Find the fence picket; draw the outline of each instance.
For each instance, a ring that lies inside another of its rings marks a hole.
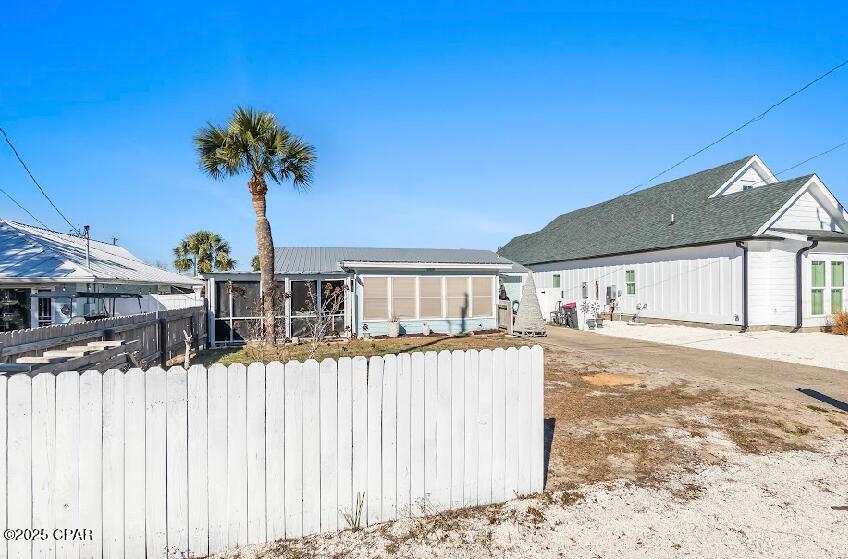
[[[438,353],[437,380],[437,409],[436,432],[436,482],[432,504],[439,512],[450,508],[451,498],[451,463],[452,412],[451,408],[452,394],[452,360],[450,351],[444,350]]]
[[[398,419],[397,404],[398,358],[394,355],[385,355],[384,359],[381,432],[382,440],[381,460],[382,466],[382,479],[381,494],[382,498],[381,513],[381,520],[392,520],[397,518],[397,422]]]
[[[8,384],[8,474],[10,482],[8,486],[8,527],[12,529],[31,529],[32,499],[32,484],[31,395],[32,381],[29,375],[13,375]],[[22,538],[8,541],[8,556],[14,558],[30,558],[32,547],[29,540]],[[99,499],[99,486],[96,494]]]
[[[164,557],[167,552],[166,495],[166,436],[167,432],[166,413],[167,394],[166,389],[166,372],[157,366],[147,371],[145,378],[146,424],[145,470],[146,488],[145,507],[146,529],[146,552],[148,557]],[[81,384],[81,399],[85,391]]]
[[[271,362],[266,367],[266,401],[265,405],[266,415],[265,422],[266,442],[266,533],[268,540],[280,539],[285,537],[285,476],[284,472],[285,464],[285,410],[284,406],[285,392],[285,384],[284,380],[285,366],[279,362]]]
[[[410,478],[411,444],[411,359],[409,353],[399,354],[397,360],[397,373],[396,408],[397,412],[396,427],[396,446],[397,450],[396,467],[396,474],[397,516],[411,516],[411,482]]]
[[[210,553],[215,553],[226,549],[228,545],[228,524],[227,491],[228,468],[227,464],[228,448],[227,440],[228,406],[227,390],[228,384],[228,369],[224,365],[214,364],[209,369],[207,377],[208,435],[208,501],[209,529],[208,544]]]
[[[409,515],[418,515],[425,500],[425,354],[417,351],[410,356],[410,462],[410,484]]]
[[[455,349],[451,354],[452,393],[451,398],[451,470],[450,474],[451,482],[450,508],[461,508],[464,504],[464,470],[465,454],[464,449],[465,439],[465,415],[464,411],[465,403],[465,352]]]
[[[343,357],[338,360],[337,383],[338,390],[337,397],[337,448],[336,452],[337,504],[336,520],[339,528],[346,528],[341,513],[350,513],[354,505],[352,486],[352,381],[352,361],[350,357]]]
[[[352,417],[352,433],[351,494],[352,504],[350,512],[353,516],[359,513],[363,514],[363,519],[367,521],[369,495],[368,494],[368,423],[369,419],[368,402],[368,362],[365,357],[357,356],[352,359],[351,397]],[[356,510],[358,499],[362,504],[362,510]]]
[[[380,522],[382,518],[382,461],[381,448],[382,440],[381,433],[383,377],[384,362],[382,357],[376,356],[370,358],[368,365],[367,445],[367,521],[368,525]]]
[[[493,358],[491,349],[484,349],[479,352],[479,360],[478,379],[479,383],[478,394],[478,414],[476,419],[478,432],[478,467],[475,476],[477,487],[477,504],[483,504],[492,503],[492,403],[493,389],[492,385],[493,373]]]
[[[521,347],[518,351],[519,402],[518,407],[519,416],[518,425],[519,432],[518,441],[518,493],[522,495],[530,493],[530,443],[532,439],[531,426],[531,390],[530,351],[529,347]]]
[[[247,506],[248,517],[247,534],[247,543],[258,543],[266,541],[266,410],[266,367],[260,363],[252,363],[247,370]]]
[[[172,554],[186,554],[189,548],[188,539],[188,445],[187,372],[181,367],[173,367],[166,373],[166,418],[167,510],[167,520],[168,548]]]
[[[531,431],[530,466],[531,470],[530,483],[530,492],[538,492],[544,490],[544,442],[545,438],[544,425],[544,360],[542,347],[537,345],[530,350],[531,354]]]
[[[518,444],[519,430],[519,388],[518,365],[518,350],[513,347],[506,349],[505,356],[506,405],[505,422],[505,469],[504,496],[508,499],[514,497],[518,490],[518,456],[519,448]]]
[[[300,538],[303,534],[303,460],[302,456],[303,442],[303,415],[302,364],[296,361],[291,361],[285,364],[285,439],[286,449],[284,458],[285,464],[284,482],[285,486],[285,530],[287,538]]]
[[[479,439],[478,434],[479,398],[479,352],[472,349],[464,352],[465,368],[464,404],[465,408],[464,425],[464,460],[463,501],[465,506],[473,506],[477,505],[478,489],[477,479],[478,473]]]
[[[246,395],[247,383],[247,372],[244,364],[233,364],[228,367],[227,376],[227,517],[227,538],[229,547],[244,545],[247,541],[247,431],[247,399]]]
[[[125,380],[123,372],[112,369],[103,373],[103,493],[103,554],[108,557],[121,557],[125,551],[124,515],[126,509],[124,500],[125,450],[125,411],[124,407],[125,393]]]
[[[543,351],[535,348],[430,352],[318,361],[202,367],[98,372],[0,376],[0,453],[0,494],[7,498],[0,510],[0,523],[13,527],[80,527],[92,530],[93,539],[0,543],[0,557],[159,557],[215,553],[240,545],[345,528],[341,513],[357,516],[357,503],[364,499],[362,526],[418,513],[493,502],[541,489],[544,481]]]
[[[320,532],[321,512],[320,506],[321,500],[321,468],[319,423],[320,419],[319,401],[320,365],[315,359],[308,359],[304,364],[302,369],[303,381],[303,441],[302,445],[303,473],[303,529],[304,535]]]
[[[127,557],[143,557],[145,553],[145,392],[145,374],[141,369],[133,368],[124,375],[124,425],[125,439],[124,462],[124,552]],[[71,379],[75,373],[67,373]]]
[[[187,374],[187,390],[188,394],[187,411],[188,455],[188,546],[189,555],[204,556],[208,553],[208,530],[209,522],[207,488],[208,484],[208,454],[207,443],[208,439],[207,374],[203,366],[195,365],[190,367]]]
[[[337,474],[338,464],[338,369],[336,361],[331,359],[324,359],[319,366],[319,426],[320,448],[320,531],[335,531],[338,527],[338,479]]]
[[[54,512],[55,484],[55,433],[56,419],[55,378],[53,374],[42,373],[32,379],[32,501],[32,527],[47,527],[55,525]],[[46,539],[33,541],[33,557],[53,557],[55,550],[55,540],[51,537]]]

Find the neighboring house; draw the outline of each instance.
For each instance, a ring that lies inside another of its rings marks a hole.
[[[609,287],[624,315],[634,315],[637,305],[646,306],[640,317],[756,328],[825,327],[832,313],[846,308],[845,269],[848,258],[848,212],[815,174],[779,181],[758,156],[751,156],[586,208],[562,215],[537,232],[515,237],[498,253],[533,270],[543,312],[553,311],[557,304],[596,298],[605,304]]]
[[[513,263],[487,250],[380,248],[307,247],[276,247],[275,252],[275,279],[289,296],[281,306],[278,317],[285,327],[287,337],[309,337],[316,315],[314,306],[324,307],[321,297],[328,283],[333,287],[346,287],[346,299],[333,318],[334,330],[343,335],[362,336],[378,336],[387,334],[389,321],[395,317],[401,324],[401,333],[411,334],[420,333],[425,322],[433,332],[454,333],[497,329],[496,312],[500,273],[513,270]],[[216,345],[238,344],[257,335],[261,312],[259,298],[259,273],[253,272],[204,273],[209,299],[209,329]],[[315,303],[310,303],[310,292],[314,294]]]
[[[122,247],[9,221],[0,220],[0,331],[37,327],[108,316],[133,314],[138,312],[202,304],[200,292],[204,283],[197,279],[166,271],[143,262]]]

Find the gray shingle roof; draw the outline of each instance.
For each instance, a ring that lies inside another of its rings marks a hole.
[[[498,251],[500,255],[525,265],[547,262],[581,259],[732,240],[750,237],[795,194],[812,175],[771,184],[750,190],[709,198],[753,157],[749,156],[726,164],[559,216],[538,232],[517,236]],[[670,223],[672,212],[676,221]]]
[[[95,280],[189,286],[202,284],[199,280],[171,272],[146,264],[122,247],[91,240],[90,245],[90,268],[86,268],[86,241],[79,237],[10,221],[0,220],[0,281],[30,280],[83,282]]]
[[[437,263],[460,264],[513,264],[509,261],[488,250],[457,249],[400,248],[354,247],[275,247],[275,273],[284,274],[318,274],[339,273],[343,271],[338,264],[343,261],[358,261],[380,263]]]

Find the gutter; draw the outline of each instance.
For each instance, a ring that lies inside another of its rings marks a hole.
[[[803,293],[802,276],[802,259],[804,254],[818,246],[819,241],[813,240],[809,246],[801,248],[796,254],[796,324],[793,332],[799,331],[803,325],[803,318],[802,297]]]
[[[743,309],[743,324],[740,332],[743,333],[747,331],[749,327],[749,313],[748,272],[748,246],[741,241],[737,241],[735,244],[743,251],[742,285]]]

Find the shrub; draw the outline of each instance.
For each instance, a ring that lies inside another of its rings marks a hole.
[[[833,314],[832,319],[832,330],[833,334],[842,335],[848,335],[848,311],[841,311]]]

